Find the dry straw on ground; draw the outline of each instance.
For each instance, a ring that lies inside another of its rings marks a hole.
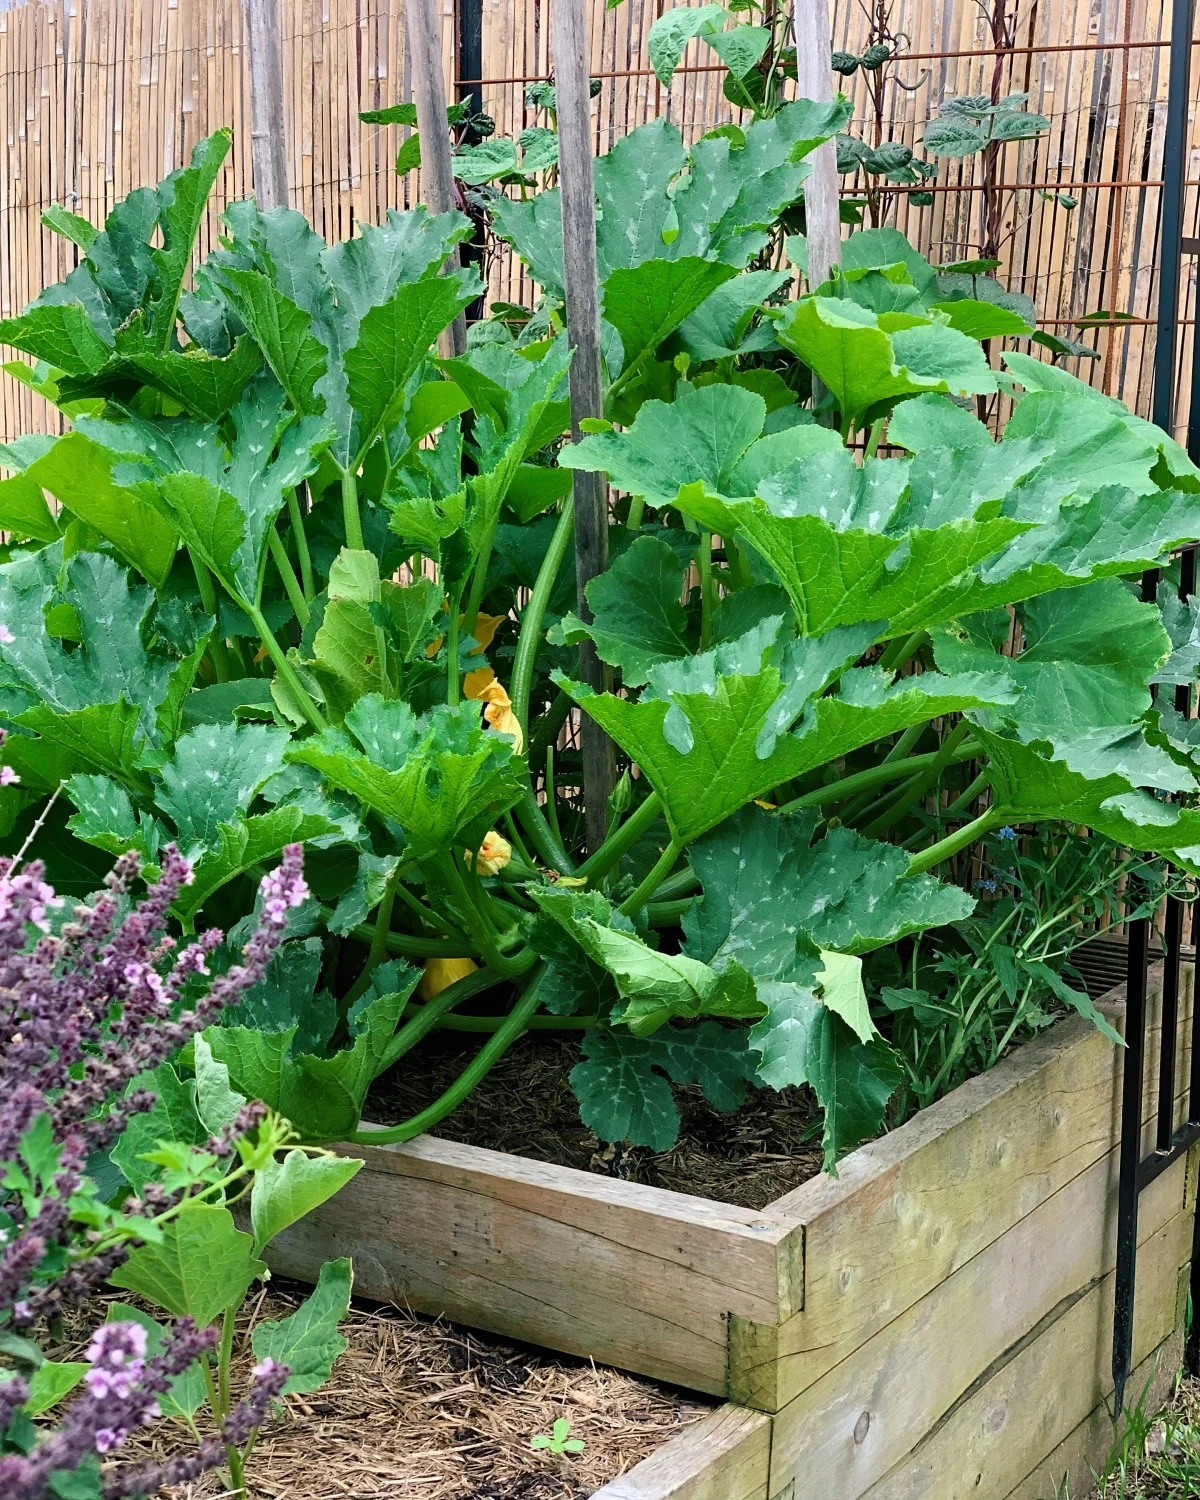
[[[248,1469],[251,1496],[258,1500],[581,1500],[641,1460],[708,1409],[694,1399],[613,1370],[503,1342],[398,1309],[355,1303],[342,1330],[350,1344],[325,1388],[308,1396],[286,1398],[287,1413],[261,1437]],[[238,1373],[249,1363],[249,1332],[253,1321],[289,1315],[308,1289],[282,1281],[246,1304],[238,1329]],[[557,1456],[530,1448],[531,1435],[548,1432],[560,1416],[571,1423],[571,1435],[585,1442],[582,1454]],[[217,1473],[171,1492],[172,1500],[216,1500],[226,1492]],[[162,1436],[187,1438],[181,1429],[160,1423],[152,1445],[160,1456],[168,1450]],[[86,1312],[89,1327],[105,1315],[95,1303]]]

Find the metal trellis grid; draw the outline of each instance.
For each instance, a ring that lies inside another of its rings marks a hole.
[[[1147,1004],[1151,922],[1148,917],[1129,922],[1125,1033],[1119,1171],[1113,1349],[1114,1419],[1121,1413],[1132,1362],[1139,1200],[1142,1190],[1200,1138],[1200,1008],[1193,1002],[1190,1073],[1186,1119],[1177,1129],[1174,1124],[1178,1066],[1177,1045],[1184,905],[1168,897],[1164,919],[1160,1049],[1154,1150],[1142,1157],[1143,1096],[1147,1038]],[[1154,422],[1170,431],[1172,422],[1182,255],[1200,253],[1200,242],[1183,240],[1182,227],[1186,159],[1185,140],[1194,0],[1174,0],[1165,153],[1160,280],[1154,377]],[[1194,360],[1187,447],[1193,462],[1200,461],[1200,361]],[[1179,595],[1187,601],[1197,592],[1197,545],[1184,549],[1179,558]],[[1155,600],[1162,575],[1156,568],[1143,574],[1142,600]],[[1200,1291],[1200,1238],[1193,1245],[1191,1280],[1193,1309]],[[1192,689],[1176,687],[1175,708],[1186,717],[1193,715]],[[1196,1369],[1197,1341],[1194,1328],[1189,1332],[1188,1363]]]

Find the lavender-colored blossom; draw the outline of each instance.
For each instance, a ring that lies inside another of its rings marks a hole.
[[[122,855],[105,881],[107,889],[89,906],[79,906],[57,935],[48,934],[48,912],[61,905],[37,861],[17,870],[8,858],[0,858],[0,1162],[16,1158],[20,1142],[40,1115],[48,1114],[59,1153],[57,1172],[34,1211],[18,1220],[18,1232],[0,1250],[0,1312],[22,1325],[86,1294],[118,1265],[126,1252],[120,1246],[93,1253],[78,1243],[67,1205],[80,1186],[89,1153],[109,1150],[134,1116],[153,1107],[154,1094],[128,1085],[166,1060],[260,979],[282,940],[289,910],[307,899],[300,845],[288,846],[279,867],[263,879],[261,915],[239,964],[215,979],[190,1010],[179,1011],[185,982],[208,971],[206,958],[223,939],[220,930],[211,929],[177,953],[167,928],[171,905],[193,876],[187,862],[172,844],[162,851],[159,876],[133,911],[118,921],[122,900],[141,870],[136,854]],[[67,1271],[52,1282],[37,1282],[37,1269],[56,1245],[70,1250]],[[144,1212],[160,1212],[168,1203],[152,1189],[143,1193],[140,1206]],[[234,1123],[250,1130],[262,1118],[259,1106]],[[228,1154],[235,1136],[221,1137],[222,1154]]]

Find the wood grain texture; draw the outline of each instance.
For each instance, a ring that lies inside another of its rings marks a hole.
[[[836,149],[833,142],[828,142],[809,155],[812,173],[804,185],[804,196],[808,259],[808,286],[815,287],[826,281],[831,266],[841,259],[841,232]],[[792,0],[796,42],[798,95],[819,102],[833,100],[834,94],[829,41],[831,30],[828,0]]]
[[[592,1500],[767,1500],[771,1433],[771,1418],[763,1414],[727,1404],[665,1444],[662,1448],[596,1493]]]
[[[778,1404],[799,1393],[1104,1156],[1119,1136],[1120,1062],[1116,1049],[1081,1018],[1069,1018],[890,1134],[853,1152],[839,1167],[839,1179],[815,1178],[769,1206],[772,1215],[805,1224],[805,1307],[779,1328]],[[1157,1006],[1161,997],[1161,969],[1154,969],[1151,987],[1144,1149],[1151,1148],[1158,1073]],[[1178,1078],[1187,1078],[1193,970],[1187,968],[1180,1008],[1183,1032]],[[1123,1007],[1106,1006],[1118,1028],[1123,1022]]]
[[[588,21],[589,0],[556,0],[551,9],[552,52],[555,72],[567,333],[573,353],[569,378],[574,442],[581,438],[580,421],[603,417],[600,320],[590,88],[591,51]],[[593,619],[585,587],[608,566],[608,485],[602,472],[572,471],[577,609],[585,623]],[[585,793],[586,845],[592,853],[604,842],[607,826],[607,804],[616,777],[612,742],[586,713],[581,720],[581,750]],[[598,693],[609,685],[593,641],[585,640],[579,646],[580,679]]]
[[[284,103],[282,47],[278,0],[243,0],[249,80],[251,127],[251,153],[254,193],[260,209],[264,211],[289,205],[287,171],[288,151],[287,142],[289,119]]]
[[[447,98],[442,67],[442,28],[437,0],[405,0],[408,44],[412,62],[412,87],[416,107],[421,154],[421,176],[423,200],[433,214],[443,214],[458,207],[446,118]],[[439,350],[444,357],[457,357],[466,351],[466,322],[461,312],[439,337]],[[446,268],[455,269],[461,262],[457,245],[446,259]]]
[[[345,1148],[368,1164],[340,1194],[274,1242],[271,1263],[281,1272],[314,1280],[333,1243],[355,1258],[356,1288],[369,1298],[407,1303],[418,1309],[723,1396],[727,1385],[727,1319],[730,1312],[761,1323],[777,1322],[779,1305],[797,1305],[801,1277],[800,1232],[770,1215],[423,1136],[401,1146]]]
[[[1005,1500],[1050,1500],[1054,1495],[1086,1497],[1092,1493],[1095,1474],[1102,1471],[1104,1461],[1116,1438],[1109,1406],[1100,1402],[1077,1427],[1012,1490]],[[1149,1413],[1161,1409],[1170,1394],[1183,1358],[1184,1328],[1179,1326],[1131,1372],[1127,1386],[1136,1399],[1144,1396],[1144,1410]]]
[[[1073,1295],[1008,1352],[934,1424],[922,1442],[887,1474],[860,1492],[859,1500],[1004,1500],[1031,1471],[1086,1419],[1112,1389],[1110,1372],[1114,1278],[1111,1273]],[[1134,1360],[1138,1364],[1173,1332],[1177,1313],[1177,1270],[1190,1256],[1193,1216],[1181,1212],[1141,1246],[1134,1332]],[[773,1473],[773,1494],[780,1488]]]
[[[1117,1163],[1115,1151],[1084,1171],[783,1408],[776,1418],[773,1447],[773,1483],[802,1469],[826,1475],[823,1500],[855,1500],[898,1464],[995,1363],[1078,1294],[1111,1271],[1115,1263],[1115,1199]],[[1142,1199],[1138,1239],[1143,1251],[1167,1223],[1184,1216],[1188,1162],[1182,1157],[1147,1189]],[[1173,1300],[1179,1262],[1170,1267],[1170,1292]]]

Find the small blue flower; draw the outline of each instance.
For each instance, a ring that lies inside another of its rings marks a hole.
[[[989,892],[994,892],[997,888],[997,881],[993,879],[981,879],[976,881],[976,888]]]
[[[997,830],[997,838],[1004,840],[1015,840],[1017,837],[1017,832],[1010,826],[1006,825]]]

